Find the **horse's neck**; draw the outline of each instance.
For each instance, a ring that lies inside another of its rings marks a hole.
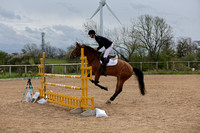
[[[98,65],[100,65],[99,58],[98,54],[90,51],[86,51],[86,49],[84,53],[86,54],[84,55],[88,57],[87,58],[89,65],[93,66]]]

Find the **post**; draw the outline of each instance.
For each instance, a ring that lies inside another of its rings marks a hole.
[[[25,64],[25,78],[27,75],[27,66]]]
[[[142,62],[140,62],[140,68],[142,72]]]
[[[188,61],[188,68],[190,68],[190,61]]]
[[[167,60],[166,65],[167,71],[169,69],[168,66],[168,62]]]
[[[77,64],[77,72],[78,74],[78,70],[79,64]]]
[[[66,65],[64,65],[64,73],[66,73]]]
[[[52,63],[52,73],[54,73],[54,65]]]
[[[156,62],[156,70],[158,70],[158,62]]]
[[[175,70],[175,62],[173,60],[173,70]]]
[[[9,66],[9,77],[11,77],[11,66]]]

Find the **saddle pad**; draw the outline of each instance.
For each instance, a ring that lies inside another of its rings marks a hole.
[[[107,66],[114,66],[118,63],[118,59],[114,59],[113,61],[113,59],[109,59],[109,63],[108,61]],[[102,64],[102,61],[99,62]]]

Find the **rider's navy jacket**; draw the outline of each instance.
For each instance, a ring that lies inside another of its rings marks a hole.
[[[109,48],[113,42],[106,38],[98,35],[95,35],[95,39],[99,45],[100,46],[96,49],[98,50],[102,48],[104,46],[107,50],[108,46]]]

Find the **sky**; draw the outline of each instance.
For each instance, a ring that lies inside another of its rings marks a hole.
[[[51,46],[53,46],[66,50],[68,46],[73,45],[76,41],[81,42],[91,42],[95,41],[88,37],[87,33],[83,32],[83,24],[87,22],[94,22],[99,23],[99,13],[94,16],[92,20],[90,18],[99,6],[99,0],[0,0],[0,50],[8,53],[12,53],[16,52],[20,53],[23,48],[25,44],[29,44],[33,43],[37,44],[39,49],[41,42],[41,33],[45,31],[45,42],[49,42]],[[148,14],[154,17],[157,16],[165,19],[167,24],[168,24],[173,28],[174,34],[176,38],[181,37],[191,37],[193,41],[200,40],[200,0],[131,0],[107,0],[106,2],[121,22],[122,24],[127,26],[130,25],[131,21],[136,21],[139,16],[143,15]],[[104,29],[122,28],[118,21],[114,18],[107,8],[108,7],[103,7],[104,25]]]

